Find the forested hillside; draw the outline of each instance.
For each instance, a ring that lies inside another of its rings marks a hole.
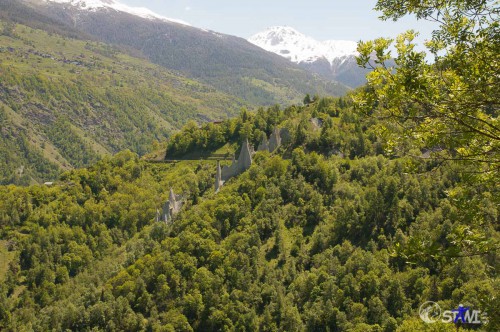
[[[469,201],[466,168],[457,164],[440,165],[431,159],[416,161],[408,157],[396,157],[383,153],[386,142],[375,136],[376,121],[359,117],[346,100],[326,98],[302,107],[272,108],[254,113],[244,111],[238,118],[197,129],[190,127],[176,136],[193,148],[206,137],[223,136],[220,144],[236,142],[247,136],[254,143],[275,125],[289,129],[292,140],[275,153],[259,152],[254,157],[254,164],[248,171],[226,183],[219,193],[214,194],[215,161],[186,161],[174,164],[146,163],[128,151],[104,160],[90,168],[66,172],[53,187],[35,186],[26,188],[4,187],[0,192],[2,238],[11,255],[2,277],[0,314],[3,330],[31,328],[37,331],[71,329],[179,331],[261,330],[376,331],[423,331],[427,326],[418,317],[418,306],[429,298],[448,308],[461,303],[493,312],[498,308],[495,296],[500,289],[496,275],[499,259],[496,251],[478,255],[411,255],[416,241],[424,241],[443,252],[462,250],[463,229],[475,216],[462,213],[465,207],[483,215],[481,235],[498,244],[497,196],[485,188],[476,188],[474,203]],[[170,225],[154,221],[155,212],[166,200],[170,187],[185,197],[185,206]],[[437,324],[433,327],[443,331],[455,331],[454,324]],[[490,331],[499,326],[494,315],[490,315]],[[323,120],[320,129],[309,121],[313,117]]]
[[[232,118],[203,125],[190,121],[165,142],[167,161],[147,160],[128,149],[94,162],[99,151],[120,149],[128,144],[138,151],[147,150],[148,144],[194,114],[193,102],[209,116],[214,108],[203,108],[204,97],[218,105],[233,105],[233,99],[204,90],[204,86],[122,54],[102,44],[65,39],[21,26],[3,25],[1,40],[13,46],[0,49],[0,116],[3,150],[26,148],[17,158],[36,162],[37,172],[53,172],[55,162],[93,163],[90,167],[66,170],[52,185],[0,186],[0,331],[338,331],[407,332],[500,331],[500,184],[500,99],[500,33],[498,0],[424,2],[380,0],[376,7],[386,19],[398,19],[408,14],[440,22],[427,46],[435,62],[428,62],[426,52],[417,51],[412,30],[392,41],[384,38],[360,43],[358,64],[370,69],[367,85],[340,98],[306,96],[300,105],[276,106],[249,111],[245,109]],[[276,150],[255,152],[252,165],[215,190],[216,156],[235,153],[246,139],[255,146],[277,128],[288,136]],[[170,197],[171,188],[184,205],[169,222],[157,220]],[[107,130],[99,131],[92,121],[83,124],[96,130],[81,133],[82,118],[105,122]],[[32,137],[46,143],[43,153],[33,149]],[[62,43],[75,52],[50,54]],[[186,103],[175,92],[188,90],[193,98]],[[173,106],[165,114],[159,105],[169,100]],[[7,159],[6,166],[15,165],[17,176],[26,171]],[[56,150],[60,157],[46,158],[48,152]],[[123,65],[131,75],[121,77]],[[64,114],[48,110],[68,109]],[[81,149],[89,144],[96,149]]]
[[[190,119],[204,121],[224,118],[234,114],[244,105],[243,101],[218,91],[214,88],[152,64],[143,59],[131,57],[108,45],[95,42],[78,40],[0,20],[0,120],[1,124],[0,157],[0,183],[15,183],[28,184],[34,181],[49,181],[54,179],[59,170],[91,165],[102,155],[114,153],[127,148],[143,155],[155,140],[164,140],[173,130],[178,129]]]

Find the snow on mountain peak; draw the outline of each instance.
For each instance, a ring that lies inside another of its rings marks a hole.
[[[304,62],[311,63],[323,58],[332,64],[335,59],[351,55],[357,55],[356,50],[357,46],[356,42],[340,40],[329,40],[321,42],[307,36],[288,26],[277,26],[269,28],[262,32],[256,34],[249,38],[248,41],[266,50],[287,58],[293,62],[298,63]]]
[[[190,24],[184,21],[175,19],[168,18],[160,15],[146,8],[140,7],[131,7],[113,0],[44,0],[45,2],[52,3],[68,4],[83,10],[96,11],[102,9],[109,9],[130,14],[144,18],[153,20],[157,19],[170,22],[177,23],[190,26]]]

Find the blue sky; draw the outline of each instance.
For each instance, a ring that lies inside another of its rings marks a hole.
[[[411,18],[396,22],[379,20],[380,13],[372,10],[377,0],[299,0],[251,0],[245,1],[239,0],[118,0],[130,6],[146,7],[164,16],[184,20],[195,26],[246,38],[271,26],[280,25],[286,25],[294,28],[301,32],[318,40],[339,39],[358,41],[374,39],[378,37],[395,37],[398,33],[412,28],[421,32],[420,40],[429,39],[434,25],[425,21],[417,21]]]

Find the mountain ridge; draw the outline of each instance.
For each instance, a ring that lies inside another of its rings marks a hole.
[[[201,81],[229,94],[245,100],[251,104],[260,105],[285,104],[301,102],[297,96],[308,94],[331,95],[343,95],[350,88],[342,84],[325,79],[302,68],[276,55],[272,55],[242,38],[157,19],[153,20],[115,10],[85,10],[62,3],[28,0],[16,0],[33,10],[105,43],[112,44],[140,54],[152,62],[171,70],[180,71],[185,75]],[[21,17],[14,17],[18,21]]]
[[[165,17],[156,13],[148,8],[142,7],[131,7],[119,2],[112,0],[38,0],[38,2],[66,4],[77,8],[83,10],[88,10],[92,11],[101,10],[115,10],[121,12],[123,12],[137,16],[148,19],[156,19],[163,20],[169,22],[190,26],[190,24],[182,20]]]
[[[310,63],[318,60],[324,57],[331,65],[337,59],[342,57],[354,55],[358,54],[356,50],[357,46],[356,42],[344,40],[334,40],[318,41],[301,33],[292,27],[286,26],[274,26],[251,36],[248,40],[252,43],[262,48],[287,58],[293,62],[298,63],[305,62]]]
[[[356,42],[344,40],[334,40],[318,41],[311,37],[305,35],[291,27],[285,26],[273,26],[248,38],[248,41],[261,48],[285,58],[310,72],[317,74],[326,79],[340,82],[352,88],[358,87],[366,82],[365,77],[368,71],[357,66],[356,57],[358,55]]]

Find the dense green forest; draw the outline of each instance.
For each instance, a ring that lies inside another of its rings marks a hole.
[[[0,186],[0,331],[356,331],[500,331],[500,264],[499,108],[500,30],[498,1],[379,1],[377,7],[386,19],[397,19],[409,13],[441,22],[428,46],[436,61],[428,63],[424,52],[416,51],[411,31],[395,40],[396,56],[388,54],[392,41],[384,39],[359,44],[359,65],[373,67],[364,87],[341,98],[306,96],[301,105],[243,110],[236,117],[200,126],[190,121],[166,142],[166,154],[179,162],[151,162],[128,150],[95,161],[96,155],[79,150],[86,140],[66,140],[67,132],[79,130],[71,117],[59,116],[43,133],[66,155],[83,164],[92,163],[91,167],[66,170],[52,185]],[[250,169],[227,181],[216,194],[214,188],[216,164],[212,159],[182,160],[182,156],[208,155],[228,150],[235,152],[245,138],[255,145],[276,127],[285,129],[289,136],[275,152],[256,152]],[[459,320],[429,323],[422,319],[421,305],[432,300],[444,310],[458,310],[460,305],[481,312],[476,325]],[[183,207],[169,223],[154,220],[169,197],[170,188],[182,196]],[[1,134],[16,137],[2,144],[30,144],[2,121]],[[0,121],[13,120],[11,106],[1,108]],[[42,161],[40,155],[28,149],[24,157]],[[396,69],[385,63],[393,56]]]
[[[416,160],[410,157],[394,157],[383,152],[384,142],[375,135],[376,121],[362,117],[354,111],[348,99],[321,98],[306,106],[274,107],[256,112],[246,112],[217,126],[208,126],[195,129],[188,125],[179,136],[191,142],[219,134],[237,142],[248,136],[254,142],[275,124],[290,130],[292,139],[275,153],[259,152],[254,157],[254,163],[248,171],[226,183],[218,194],[214,193],[215,162],[211,161],[187,161],[171,164],[147,163],[128,151],[103,160],[91,167],[64,173],[54,186],[2,187],[0,205],[3,244],[12,254],[2,274],[0,314],[3,330],[81,329],[174,331],[263,330],[395,331],[423,330],[428,327],[417,317],[419,305],[430,298],[449,308],[461,303],[485,310],[498,309],[495,296],[500,289],[497,277],[498,253],[494,251],[479,255],[412,255],[416,241],[424,241],[444,252],[463,249],[460,237],[473,216],[464,213],[464,207],[482,215],[482,236],[499,243],[497,197],[485,188],[476,188],[475,202],[468,202],[468,179],[463,172],[466,166],[453,163],[442,165],[432,159]],[[154,221],[155,211],[166,200],[170,187],[185,197],[185,205],[172,224]],[[455,325],[435,323],[435,331],[455,331]],[[311,117],[322,118],[324,125],[319,129],[310,122]],[[494,316],[490,315],[490,331],[499,326]]]
[[[128,148],[141,155],[151,149],[152,142],[165,140],[173,130],[179,129],[190,119],[204,121],[224,118],[236,114],[245,103],[241,100],[218,91],[212,87],[152,64],[143,59],[131,57],[108,45],[95,42],[78,40],[0,20],[0,121],[2,129],[0,133],[0,184],[27,184],[55,179],[60,170],[91,165],[102,155],[114,153]],[[17,171],[24,167],[24,172]]]

